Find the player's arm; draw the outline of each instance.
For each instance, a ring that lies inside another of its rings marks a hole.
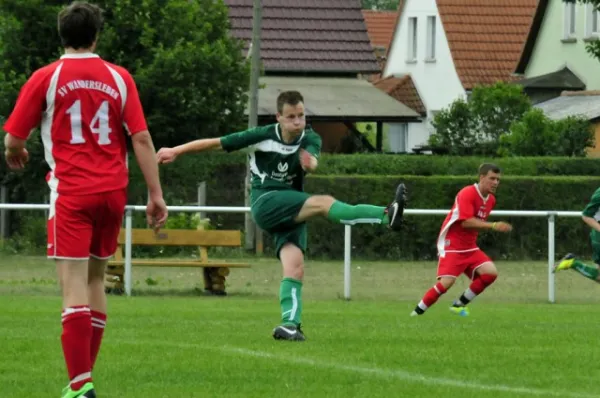
[[[189,142],[185,144],[174,147],[173,149],[177,157],[183,154],[190,153],[206,151],[211,150],[222,150],[221,138],[208,138],[206,139],[200,139]]]
[[[600,210],[600,189],[593,194],[591,199],[582,212],[582,221],[593,229],[600,232],[600,224],[595,218],[596,213]]]
[[[195,140],[182,145],[171,148],[161,148],[158,152],[157,157],[158,163],[164,164],[173,162],[179,156],[188,153],[200,152],[212,150],[224,150],[228,152],[247,148],[263,140],[268,138],[268,130],[261,127],[251,129],[226,135],[219,138],[211,138]]]
[[[25,83],[21,89],[14,108],[3,128],[7,133],[4,139],[6,161],[11,169],[19,169],[23,168],[28,160],[29,155],[26,149],[26,142],[32,130],[39,125],[43,111],[45,100],[43,75],[38,71]]]
[[[313,172],[317,169],[318,165],[318,159],[320,155],[322,144],[322,140],[320,136],[315,132],[310,132],[307,136],[306,143],[305,147],[301,151],[301,164],[303,168],[306,172]]]
[[[145,130],[132,135],[132,144],[137,161],[146,182],[150,196],[162,196],[162,190],[160,182],[158,167],[155,159],[156,153],[151,136],[148,130]]]
[[[20,169],[24,168],[28,160],[29,156],[27,151],[25,148],[26,140],[18,138],[10,134],[6,134],[4,141],[5,149],[5,155],[8,166],[12,169]]]

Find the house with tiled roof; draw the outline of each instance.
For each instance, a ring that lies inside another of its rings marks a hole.
[[[364,20],[369,38],[380,68],[383,69],[385,63],[387,52],[393,36],[398,14],[396,11],[382,10],[362,10]],[[380,76],[380,73],[374,76]]]
[[[291,89],[298,90],[304,95],[308,122],[323,137],[323,150],[327,152],[337,152],[344,137],[359,136],[355,126],[356,122],[379,122],[408,123],[418,121],[418,113],[381,91],[361,76],[381,72],[365,25],[360,0],[262,0],[262,15],[260,53],[264,74],[260,77],[259,104],[259,124],[273,122],[276,114],[275,104],[277,95],[282,91]],[[252,34],[253,0],[224,0],[228,7],[231,34],[244,42],[244,53],[249,50]],[[382,130],[378,128],[377,149],[381,150]]]
[[[598,60],[586,52],[586,44],[600,38],[600,14],[591,4],[567,3],[560,1],[539,0],[534,20],[518,63],[515,68],[515,74],[521,79],[517,82],[522,85],[535,104],[560,96],[562,91],[600,90],[600,77]]]
[[[445,108],[458,98],[468,98],[470,91],[477,85],[492,84],[499,81],[517,81],[514,71],[532,23],[538,0],[498,0],[492,1],[470,0],[401,0],[398,11],[399,15],[383,74],[383,80],[374,84],[384,91],[394,93],[395,98],[418,97],[419,111],[423,116],[421,124],[409,124],[404,131],[406,146],[411,150],[426,143],[432,131],[431,120],[436,113]]]

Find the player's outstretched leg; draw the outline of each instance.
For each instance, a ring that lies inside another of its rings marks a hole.
[[[455,283],[455,278],[443,277],[431,288],[426,292],[422,299],[417,305],[411,314],[413,316],[423,315],[427,309],[437,302],[440,297],[447,292],[447,290]]]
[[[303,222],[317,215],[325,216],[331,221],[336,223],[345,224],[367,223],[388,225],[393,230],[400,230],[402,223],[403,215],[407,199],[407,190],[404,184],[400,183],[397,187],[392,201],[387,207],[364,204],[351,205],[326,195],[317,195],[309,197],[294,220],[297,222]]]
[[[555,266],[553,272],[561,271],[562,270],[572,269],[576,271],[585,277],[600,283],[600,271],[598,266],[591,266],[584,263],[576,259],[576,255],[569,253],[560,260]]]

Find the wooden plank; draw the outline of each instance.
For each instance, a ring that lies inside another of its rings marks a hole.
[[[156,234],[150,229],[132,229],[132,244],[137,245],[154,245],[177,246],[220,246],[237,247],[241,246],[241,232],[233,230],[197,230],[171,229],[163,230]],[[125,245],[125,229],[121,229],[118,239],[119,244]]]
[[[176,261],[154,260],[132,260],[132,265],[139,266],[146,266],[169,267],[199,267],[203,268],[214,267],[241,268],[250,268],[252,265],[245,263],[237,263],[215,262],[184,261]],[[122,265],[125,263],[114,261],[109,261],[109,265]]]

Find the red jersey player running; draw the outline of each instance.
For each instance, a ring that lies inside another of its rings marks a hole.
[[[46,160],[51,170],[48,179],[51,195],[48,229],[48,257],[55,260],[63,297],[62,328],[62,346],[70,383],[63,391],[62,398],[96,397],[91,373],[99,350],[106,319],[106,298],[104,290],[104,270],[108,259],[114,254],[127,198],[128,172],[126,164],[126,134],[130,134],[137,159],[149,189],[147,216],[149,222],[156,230],[165,224],[167,211],[160,184],[155,151],[147,126],[134,80],[124,68],[106,62],[93,53],[103,20],[100,8],[86,3],[76,2],[59,12],[58,28],[65,53],[60,59],[36,71],[22,88],[13,112],[4,126],[7,164],[13,169],[23,168],[29,158],[25,145],[31,130],[40,124]]]
[[[494,194],[499,184],[501,171],[498,166],[491,164],[482,164],[479,169],[479,183],[464,187],[458,194],[449,214],[443,222],[437,243],[439,261],[437,273],[438,282],[427,292],[411,314],[411,316],[421,315],[439,299],[455,282],[458,277],[463,273],[472,280],[471,285],[449,309],[458,315],[465,316],[469,314],[466,305],[496,280],[497,276],[497,269],[491,260],[477,245],[477,238],[480,230],[494,230],[502,232],[508,232],[512,230],[511,225],[505,222],[495,222],[491,223],[486,221],[496,202]]]

